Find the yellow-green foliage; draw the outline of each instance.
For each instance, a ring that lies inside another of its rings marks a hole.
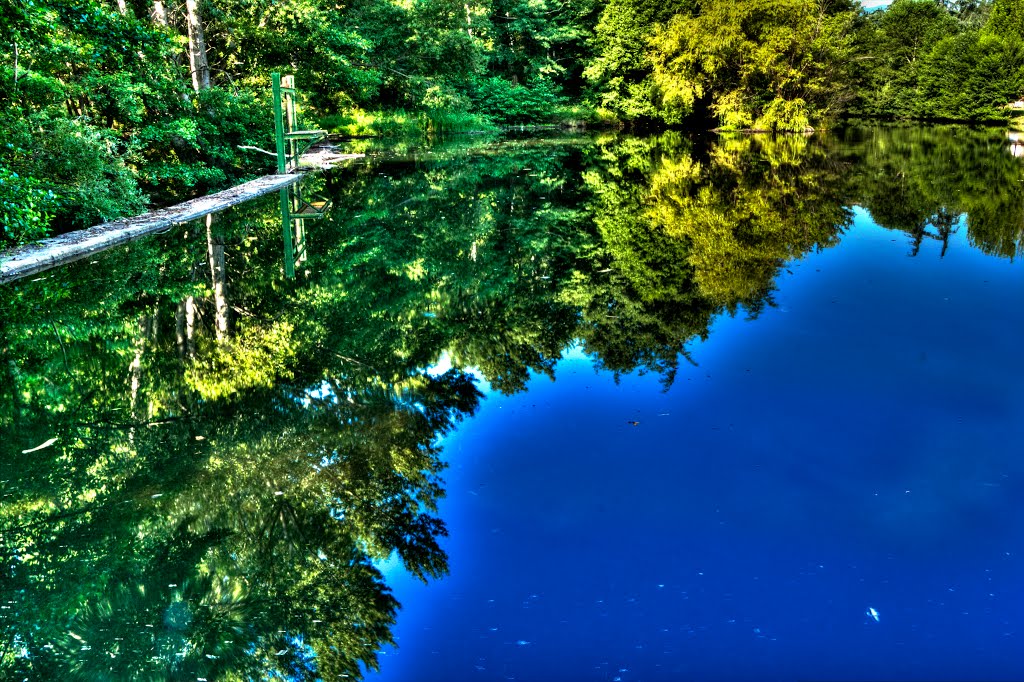
[[[255,328],[246,329],[233,338],[218,342],[209,342],[209,347],[201,350],[199,358],[186,369],[186,384],[206,400],[231,397],[243,391],[256,388],[270,388],[281,379],[291,377],[290,365],[296,353],[293,325],[285,322],[277,322],[265,329]]]
[[[662,118],[668,123],[679,123],[701,103],[707,104],[725,129],[754,128],[775,131],[802,131],[813,121],[837,116],[848,96],[850,59],[852,52],[851,27],[856,13],[846,0],[819,2],[815,0],[709,0],[697,15],[679,14],[658,29],[650,42],[652,50],[654,98]]]

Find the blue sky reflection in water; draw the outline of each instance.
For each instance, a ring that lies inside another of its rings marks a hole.
[[[869,213],[859,208],[840,245],[789,264],[777,281],[776,304],[755,320],[721,315],[706,342],[690,344],[696,366],[686,366],[666,392],[653,374],[612,377],[574,349],[558,364],[555,382],[534,375],[527,392],[506,397],[490,391],[478,415],[446,440],[448,497],[441,506],[449,531],[450,576],[427,587],[389,573],[403,608],[396,631],[400,648],[384,655],[381,679],[1019,679],[1024,672],[1020,652],[1024,635],[1024,377],[1019,360],[1024,328],[1024,267],[972,249],[960,228],[942,257],[940,242],[927,243],[911,258],[905,234],[876,227]]]

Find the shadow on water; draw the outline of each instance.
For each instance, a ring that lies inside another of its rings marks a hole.
[[[837,245],[852,222],[851,205],[863,205],[882,226],[905,233],[915,255],[924,239],[946,239],[959,228],[984,252],[1015,259],[1022,245],[1024,168],[990,133],[955,129],[848,130],[830,138],[724,138],[709,146],[672,133],[651,139],[605,136],[405,150],[402,160],[376,159],[308,182],[302,190],[333,202],[324,219],[299,225],[280,214],[277,196],[244,205],[203,222],[4,288],[0,328],[0,548],[0,671],[9,679],[217,679],[358,677],[377,666],[379,649],[391,643],[398,607],[378,566],[392,556],[423,581],[446,575],[445,524],[435,511],[444,489],[441,437],[479,407],[479,380],[508,395],[525,390],[531,375],[553,374],[565,348],[577,342],[597,366],[618,375],[655,372],[665,390],[672,386],[693,342],[707,339],[713,321],[722,315],[756,317],[773,305],[779,272],[807,254]],[[454,368],[431,372],[443,353]]]

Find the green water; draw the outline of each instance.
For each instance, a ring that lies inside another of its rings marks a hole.
[[[952,247],[1015,263],[1024,240],[1024,161],[1013,156],[1001,131],[911,128],[845,131],[808,138],[719,138],[595,136],[470,142],[408,149],[309,180],[302,190],[334,201],[326,218],[305,224],[306,256],[287,278],[277,196],[249,203],[213,218],[0,288],[0,562],[0,673],[6,679],[332,679],[362,676],[388,649],[401,614],[380,566],[390,557],[423,581],[442,579],[448,571],[446,523],[436,507],[446,489],[444,437],[479,409],[485,393],[519,395],[538,377],[552,376],[567,347],[575,347],[596,371],[625,379],[643,374],[658,378],[652,391],[668,391],[693,368],[691,349],[707,340],[717,319],[756,319],[774,308],[779,279],[809,254],[842,248],[857,209],[869,213],[907,258],[944,258]]]

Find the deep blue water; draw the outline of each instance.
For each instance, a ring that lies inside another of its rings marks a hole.
[[[404,606],[395,630],[400,648],[386,650],[378,680],[590,679],[595,680],[706,679],[1022,679],[1024,673],[1024,371],[1020,349],[1024,331],[1024,267],[971,249],[961,229],[941,256],[941,243],[926,243],[913,258],[904,234],[880,228],[859,208],[840,245],[789,264],[777,281],[776,305],[751,321],[741,314],[717,318],[707,341],[689,345],[696,366],[685,366],[667,391],[653,374],[614,377],[577,350],[567,350],[554,380],[534,375],[526,392],[508,396],[489,391],[479,413],[446,439],[448,497],[440,507],[449,527],[450,576],[426,587],[392,566],[387,574]]]

